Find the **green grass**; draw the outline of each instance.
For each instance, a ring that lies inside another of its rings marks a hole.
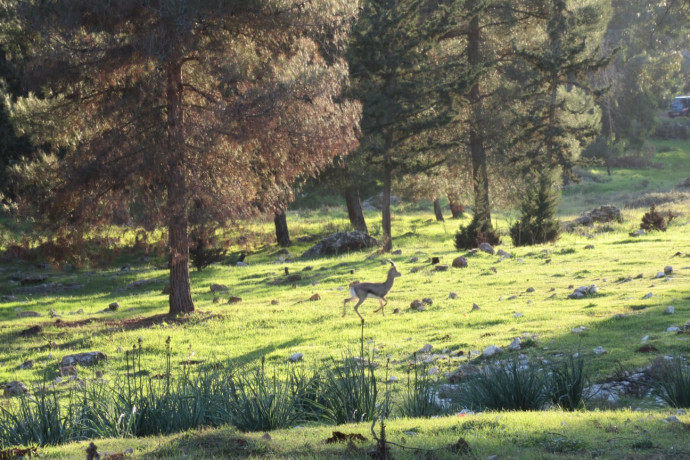
[[[125,250],[133,241],[133,233],[120,233],[109,268],[37,269],[34,262],[0,262],[0,295],[7,295],[23,287],[8,279],[16,272],[47,274],[49,283],[78,284],[82,287],[45,295],[15,294],[19,300],[0,303],[0,382],[20,379],[32,388],[56,380],[61,357],[80,351],[104,351],[110,358],[96,368],[112,381],[125,370],[125,352],[141,341],[145,368],[153,375],[166,370],[166,337],[171,337],[173,371],[182,371],[183,363],[194,361],[198,367],[216,363],[257,361],[265,356],[267,366],[282,366],[292,353],[304,353],[303,367],[320,367],[348,353],[359,354],[361,328],[350,304],[345,318],[340,317],[350,281],[384,281],[387,270],[385,258],[392,257],[402,274],[391,291],[385,316],[372,313],[378,302],[369,299],[360,309],[366,319],[363,339],[380,365],[390,358],[388,373],[402,380],[392,387],[394,400],[402,400],[409,363],[414,353],[427,343],[433,345],[433,353],[445,355],[432,364],[440,367],[441,377],[469,361],[482,365],[484,360],[474,356],[490,345],[505,347],[516,337],[532,337],[534,345],[519,352],[502,352],[503,359],[522,352],[534,360],[553,360],[578,352],[587,358],[593,381],[603,381],[620,369],[633,370],[648,366],[655,356],[687,356],[690,335],[665,332],[669,326],[683,326],[690,312],[690,252],[688,200],[661,206],[685,214],[673,221],[667,232],[632,238],[627,233],[638,228],[644,208],[624,209],[624,223],[606,224],[565,234],[553,245],[513,248],[506,233],[513,213],[494,213],[505,244],[499,246],[515,256],[504,261],[484,253],[468,254],[454,250],[453,237],[461,221],[435,222],[432,210],[393,208],[394,247],[403,254],[370,258],[368,251],[315,260],[301,260],[298,256],[314,243],[297,243],[288,249],[290,261],[272,244],[273,222],[247,223],[227,236],[233,239],[232,256],[246,250],[248,268],[218,264],[192,274],[192,289],[198,312],[185,320],[150,319],[167,313],[167,296],[160,293],[168,277],[162,259],[155,254],[147,263],[139,260],[141,252]],[[481,414],[465,418],[390,420],[389,439],[398,443],[403,436],[409,445],[441,447],[464,436],[478,459],[493,455],[516,458],[605,456],[622,451],[631,458],[690,453],[690,443],[678,441],[680,426],[661,423],[665,413],[653,399],[626,399],[614,411]],[[247,440],[246,457],[346,457],[346,447],[322,444],[334,427],[312,427],[272,432],[272,442],[223,430],[148,439],[96,441],[107,451],[136,446],[137,455],[161,457],[224,458],[234,447],[227,439]],[[654,161],[664,162],[664,170],[615,170],[610,179],[602,169],[590,170],[608,181],[567,187],[558,215],[563,219],[575,218],[580,212],[608,203],[620,205],[647,192],[667,193],[690,173],[690,143],[662,142]],[[293,241],[300,236],[320,236],[349,227],[343,207],[289,211],[288,220]],[[437,272],[426,260],[436,255],[447,265],[458,255],[467,255],[469,268]],[[68,458],[86,447],[82,444],[41,450],[49,458]],[[592,284],[598,287],[597,295],[577,301],[566,298],[575,287]],[[411,301],[428,297],[434,300],[424,313],[409,309]],[[367,221],[375,237],[380,226],[380,215],[367,211]],[[660,350],[654,354],[635,353],[647,335],[646,344]],[[360,431],[371,440],[364,425],[340,426],[339,431]],[[654,278],[668,264],[675,270],[669,280]],[[286,267],[303,278],[295,283],[284,282]],[[17,310],[39,312],[40,318],[17,318]],[[26,337],[20,332],[39,324],[44,332]],[[210,293],[212,283],[227,285],[229,292]],[[80,378],[92,378],[95,369],[79,368]],[[494,428],[463,429],[469,421]],[[118,312],[104,312],[114,300],[122,306]],[[138,280],[152,280],[138,288],[124,289]],[[18,367],[29,358],[35,362],[32,370]],[[227,304],[230,295],[243,298],[240,303]],[[118,270],[125,261],[133,265],[130,271]],[[675,306],[674,315],[662,314],[667,306]],[[572,329],[581,326],[589,329],[577,335]],[[417,436],[400,434],[415,427]],[[384,377],[383,365],[376,372],[381,381]],[[608,352],[595,356],[598,345]],[[480,311],[471,311],[473,303],[480,305]],[[411,455],[400,450],[395,458]],[[317,292],[321,300],[307,300]],[[59,383],[60,390],[74,383]],[[49,317],[53,309],[61,318]],[[679,451],[669,450],[677,442]]]

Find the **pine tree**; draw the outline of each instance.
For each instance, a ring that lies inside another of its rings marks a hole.
[[[521,206],[521,218],[509,229],[514,246],[541,244],[554,241],[558,238],[560,231],[560,223],[555,217],[560,195],[549,172],[543,169],[527,182],[527,186]]]

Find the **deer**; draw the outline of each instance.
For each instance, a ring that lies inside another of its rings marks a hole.
[[[374,298],[379,300],[380,307],[374,313],[380,310],[385,317],[384,307],[387,305],[388,301],[385,297],[393,286],[395,277],[401,277],[401,274],[392,260],[386,260],[391,264],[391,268],[389,269],[386,281],[382,283],[375,283],[365,282],[361,283],[357,282],[350,284],[350,298],[345,299],[343,305],[343,318],[346,314],[346,306],[348,302],[358,300],[357,304],[354,306],[354,310],[364,324],[364,319],[358,311],[359,306],[368,298]]]

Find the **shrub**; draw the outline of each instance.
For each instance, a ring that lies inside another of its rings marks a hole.
[[[444,408],[437,402],[437,392],[432,378],[425,372],[426,368],[422,369],[422,373],[420,376],[418,366],[414,365],[414,379],[412,382],[408,374],[408,379],[407,392],[401,403],[400,410],[401,415],[405,417],[429,417],[441,414]]]
[[[677,357],[671,362],[658,364],[661,368],[654,376],[652,386],[655,392],[668,404],[673,407],[682,408],[690,408],[690,369],[682,361],[681,357]]]
[[[485,367],[477,377],[467,383],[461,392],[460,401],[467,407],[479,410],[539,410],[543,408],[548,399],[549,394],[546,382],[542,372],[534,367],[521,365],[515,358],[507,363],[501,363]]]
[[[455,246],[457,250],[475,248],[485,241],[493,246],[500,244],[500,237],[494,229],[489,227],[487,223],[481,224],[475,216],[468,226],[461,225],[455,236]]]
[[[541,244],[554,241],[558,238],[560,231],[560,222],[554,218],[559,198],[559,192],[554,188],[550,173],[541,173],[536,179],[528,185],[521,206],[521,217],[510,229],[511,238],[515,246]]]
[[[640,228],[646,231],[652,231],[657,230],[662,231],[666,231],[668,224],[677,216],[673,213],[669,213],[666,217],[657,211],[655,206],[656,205],[652,204],[649,211],[643,215],[641,223]]]
[[[336,364],[326,372],[323,389],[323,398],[320,404],[323,418],[335,424],[339,424],[374,420],[378,391],[373,365],[368,359],[347,357],[341,366]]]
[[[189,255],[191,264],[199,271],[211,264],[222,261],[226,257],[227,249],[218,246],[218,243],[215,237],[210,237],[208,231],[203,227],[192,230],[190,237],[190,243]]]
[[[572,411],[583,408],[585,404],[586,397],[584,390],[588,380],[587,375],[584,358],[583,357],[575,358],[571,356],[568,360],[558,363],[554,363],[551,367],[549,386],[550,396],[552,403],[568,411]]]

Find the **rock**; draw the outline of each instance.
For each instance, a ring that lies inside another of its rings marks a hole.
[[[27,274],[20,277],[19,281],[21,285],[38,284],[44,283],[47,279],[47,276],[43,274]]]
[[[667,275],[671,274],[673,271],[673,270],[672,266],[665,266],[664,269],[664,273]]]
[[[431,305],[433,304],[433,300],[430,298],[424,298],[423,297],[422,302],[427,305]]]
[[[591,250],[595,248],[594,245],[589,244],[591,245],[586,245],[584,248],[584,249],[589,250]]]
[[[362,231],[354,231],[352,232],[339,232],[328,236],[302,254],[301,258],[315,258],[327,255],[336,255],[373,247],[378,246],[378,241]]]
[[[402,255],[402,250],[400,249],[396,250],[395,250],[391,252],[391,255]]]
[[[675,312],[675,310],[673,306],[667,306],[665,310],[664,309],[664,314],[674,314]]]
[[[43,333],[43,331],[42,327],[37,325],[38,326],[33,326],[26,329],[21,332],[20,335],[25,336],[31,336]]]
[[[639,229],[629,233],[629,236],[633,237],[637,237],[645,235],[645,231],[641,229]]]
[[[124,264],[120,269],[121,272],[129,272],[131,269],[131,265],[129,264]]]
[[[411,302],[410,307],[411,309],[419,311],[424,311],[427,309],[426,308],[423,302],[417,299],[416,299]]]
[[[501,352],[503,350],[499,347],[494,345],[490,345],[482,352],[482,356],[486,358],[493,356]]]
[[[227,286],[219,284],[211,284],[210,287],[210,292],[214,293],[219,292],[225,292],[229,291],[229,288]]]
[[[107,355],[99,351],[94,352],[87,352],[68,355],[62,358],[60,366],[62,368],[69,366],[79,365],[82,366],[89,366],[94,365],[103,360],[107,360]]]
[[[516,337],[507,348],[510,350],[520,350],[521,348],[521,339],[520,337]]]
[[[398,308],[396,308],[393,310],[393,314],[398,314],[400,313],[400,309]]]
[[[608,205],[604,205],[597,209],[592,210],[588,214],[592,219],[595,222],[609,223],[610,222],[623,222],[622,213],[617,207]]]
[[[452,265],[455,268],[465,268],[469,265],[468,264],[467,258],[463,256],[458,256],[460,257],[457,257],[453,260]]]
[[[507,252],[502,249],[500,249],[497,251],[497,255],[504,258],[512,258],[512,254],[511,254]]]
[[[645,276],[643,275],[645,274],[641,273],[637,275],[636,274],[635,279],[641,279]]]
[[[4,296],[0,297],[0,302],[14,302],[19,300],[16,296],[10,295],[2,295]]]
[[[655,276],[655,279],[664,278],[665,276],[664,272],[659,271]]]
[[[675,326],[671,326],[666,329],[666,332],[677,332],[681,331],[680,327]]]
[[[514,316],[512,317],[517,318],[523,317],[523,313],[520,312],[516,312],[516,313],[512,315]]]
[[[309,271],[313,270],[313,267],[308,265],[306,266],[301,270],[304,271]]]
[[[8,398],[22,395],[27,393],[28,389],[24,383],[20,381],[12,381],[5,384],[3,391],[4,397]]]
[[[448,298],[449,299],[456,299],[458,296],[458,294],[454,292],[450,292]]]
[[[507,300],[512,300],[517,299],[517,295],[512,295],[508,297]]]
[[[120,304],[117,302],[113,302],[108,305],[108,309],[111,311],[116,311],[120,309]]]
[[[584,298],[585,294],[579,291],[575,291],[569,295],[568,296],[569,299],[580,299]]]
[[[318,293],[314,293],[309,299],[309,301],[317,301],[321,299],[319,294]]]
[[[231,296],[228,300],[228,304],[233,304],[238,303],[242,301],[242,298],[235,296]]]
[[[303,353],[301,353],[297,352],[299,353],[295,353],[288,358],[290,362],[297,362],[303,359]]]
[[[579,334],[588,330],[590,329],[588,328],[583,326],[579,326],[574,328],[571,330],[572,333]]]
[[[438,375],[440,371],[438,366],[434,366],[430,368],[429,368],[426,374],[431,376],[434,375]]]
[[[408,261],[408,263],[415,263],[419,261],[419,258],[415,256],[411,257]]]
[[[439,264],[434,267],[434,271],[440,271],[438,272],[447,271],[449,267],[448,265],[447,265]]]
[[[646,299],[648,299],[652,297],[654,293],[650,292],[646,294],[641,298]]]
[[[250,264],[241,261],[237,261],[235,265],[237,267],[248,267],[249,265]]]
[[[214,304],[218,303],[222,302],[221,301],[220,297],[214,297],[212,301]]]
[[[431,353],[432,349],[433,351],[433,346],[430,344],[426,344],[416,352],[419,354],[426,354]]]
[[[421,267],[413,267],[410,271],[410,273],[414,274],[415,273],[416,273],[421,270]]]
[[[531,292],[535,292],[535,289],[532,287],[530,287],[526,289],[526,292],[531,293]]]
[[[52,318],[57,318],[61,317],[54,309],[50,309],[49,312],[49,316]]]
[[[494,248],[490,244],[486,242],[482,242],[479,246],[479,250],[492,255],[496,254]]]
[[[395,376],[390,376],[388,380],[387,379],[387,383],[395,383],[399,381],[399,379]]]
[[[298,273],[297,274],[293,274],[286,277],[285,280],[287,282],[291,282],[291,283],[302,280],[302,275]]]
[[[607,353],[607,352],[603,347],[599,346],[593,350],[596,355],[599,355]]]
[[[471,311],[479,311],[480,309],[480,307],[475,303],[473,303]]]
[[[33,368],[34,364],[35,364],[34,360],[30,360],[32,359],[26,361],[19,366],[19,369],[29,369]]]
[[[431,258],[431,262],[429,262],[433,265],[439,264],[440,262],[440,258],[435,256]]]
[[[21,318],[34,317],[40,317],[41,315],[40,313],[32,311],[19,311],[21,312],[17,312],[17,317]]]
[[[275,300],[271,300],[270,304],[273,305],[274,305],[274,306],[279,304],[279,301],[274,299]]]

